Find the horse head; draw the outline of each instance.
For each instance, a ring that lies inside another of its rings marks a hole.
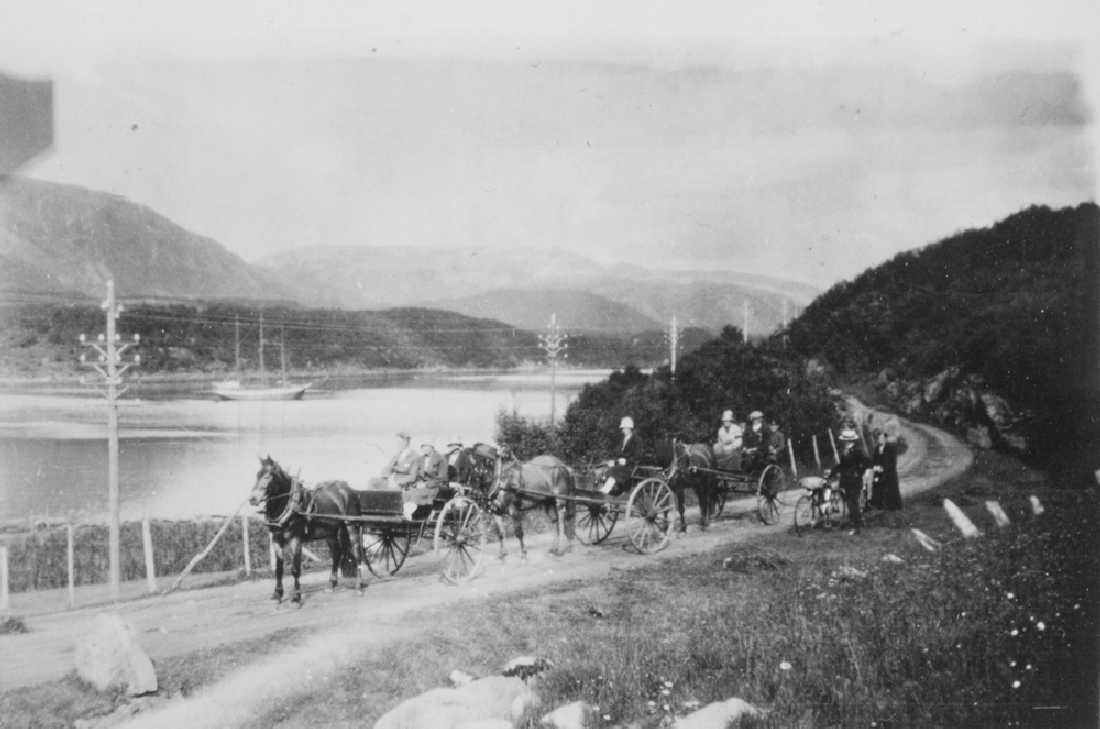
[[[260,458],[260,468],[257,473],[254,485],[250,493],[249,502],[252,506],[261,507],[270,504],[284,494],[289,494],[291,490],[291,478],[274,459],[269,455]]]

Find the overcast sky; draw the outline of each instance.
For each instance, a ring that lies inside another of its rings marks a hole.
[[[1070,205],[1096,197],[1095,67],[1084,41],[1100,33],[1095,0],[1052,2],[779,2],[749,9],[735,2],[401,2],[373,9],[356,2],[114,2],[46,1],[5,13],[0,33],[0,70],[55,79],[55,150],[23,171],[30,176],[115,192],[156,209],[191,230],[211,236],[247,259],[301,245],[558,246],[608,261],[629,260],[653,266],[730,268],[832,284],[894,254],[971,226],[986,225],[1030,203]]]

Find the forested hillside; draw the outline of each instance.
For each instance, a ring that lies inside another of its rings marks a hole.
[[[926,417],[964,431],[975,445],[1005,445],[1035,455],[1050,454],[1065,442],[1086,436],[1096,415],[1097,253],[1100,237],[1100,210],[1092,203],[1058,210],[1033,206],[987,228],[964,231],[927,247],[904,253],[822,294],[788,327],[790,348],[800,356],[822,359],[840,378],[851,381],[872,379],[882,397],[908,414]]]
[[[204,304],[128,303],[117,324],[124,337],[140,334],[141,373],[167,372],[206,373],[233,370],[238,326],[242,367],[255,372],[259,364],[260,316],[263,312],[266,370],[273,371],[280,367],[280,342],[284,342],[288,369],[327,370],[382,368],[465,367],[504,368],[544,362],[536,334],[491,320],[473,318],[435,309],[407,308],[359,312],[279,306],[263,307],[233,303]],[[62,376],[76,374],[81,350],[77,341],[81,332],[93,337],[104,330],[104,315],[97,303],[43,303],[15,300],[0,307],[0,373],[9,376]],[[667,348],[660,331],[626,340],[617,337],[581,336],[570,339],[568,364],[605,367],[646,366],[662,362]]]

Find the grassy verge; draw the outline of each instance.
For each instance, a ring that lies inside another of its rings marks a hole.
[[[323,689],[284,699],[250,726],[369,725],[400,699],[442,684],[452,668],[489,675],[514,654],[532,652],[552,658],[556,665],[540,684],[547,705],[583,698],[599,707],[605,725],[655,726],[700,704],[736,696],[770,709],[763,726],[1094,726],[1096,608],[1091,593],[1097,569],[1096,492],[1053,488],[1038,474],[996,454],[979,454],[976,468],[966,477],[913,501],[904,512],[872,515],[863,537],[850,537],[840,530],[799,537],[786,533],[655,566],[622,572],[600,585],[570,584],[481,605],[460,615],[441,613],[415,616],[425,627],[422,640],[365,656]],[[940,506],[945,495],[962,505],[988,533],[983,539],[957,539]],[[983,505],[994,494],[1013,518],[1014,526],[996,531]],[[914,525],[945,542],[945,548],[932,554],[920,548],[908,529]],[[1032,516],[1025,497],[1034,493],[1046,504],[1042,517]]]
[[[129,699],[121,692],[100,692],[78,678],[74,672],[62,679],[35,686],[0,692],[0,725],[7,729],[70,729],[76,719],[96,717],[110,713]],[[211,684],[269,652],[285,648],[288,641],[302,637],[304,630],[295,628],[281,631],[264,638],[199,651],[183,656],[154,661],[160,687],[158,696],[162,698],[188,696],[203,686]]]

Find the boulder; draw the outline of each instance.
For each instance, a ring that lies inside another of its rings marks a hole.
[[[761,712],[750,704],[739,698],[732,698],[723,702],[716,702],[677,720],[673,725],[673,729],[726,729],[734,722],[738,722],[745,717],[757,717]]]
[[[96,616],[91,625],[76,641],[74,656],[74,668],[79,676],[102,692],[114,687],[121,687],[131,696],[154,692],[158,690],[158,681],[151,661],[139,644],[133,631],[118,614],[103,613]]]
[[[498,720],[514,722],[512,709],[517,700],[531,691],[519,677],[493,676],[474,680],[458,688],[440,688],[430,690],[403,702],[379,718],[374,729],[455,729],[465,723],[484,720]]]
[[[596,725],[595,712],[592,706],[583,701],[576,701],[562,706],[542,717],[540,726],[550,729],[585,729]]]

